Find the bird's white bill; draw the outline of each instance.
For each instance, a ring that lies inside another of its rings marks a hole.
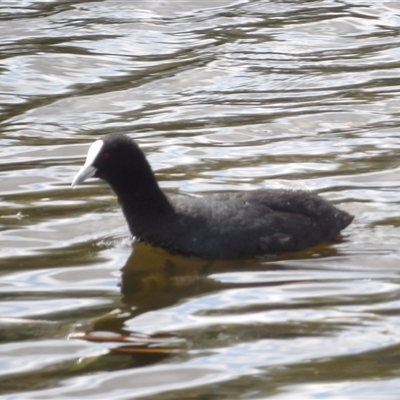
[[[90,146],[85,163],[79,171],[74,178],[70,187],[74,187],[94,175],[96,171],[96,169],[93,164],[101,149],[104,143],[102,140],[97,140]]]
[[[95,172],[96,172],[96,168],[90,165],[84,165],[79,171],[74,178],[71,184],[72,188],[78,185],[87,179],[93,176],[94,176]]]

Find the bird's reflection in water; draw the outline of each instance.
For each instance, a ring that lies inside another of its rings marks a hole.
[[[215,274],[283,270],[296,268],[289,262],[296,259],[305,260],[315,258],[338,256],[337,249],[329,244],[325,243],[303,251],[255,259],[216,260],[198,259],[174,255],[162,250],[141,242],[135,243],[132,253],[122,270],[121,286],[122,300],[131,311],[131,318],[146,312],[170,306],[181,302],[185,299],[224,289],[243,287],[269,286],[289,283],[287,277],[281,282],[275,279],[270,282],[241,282],[221,281]]]
[[[197,259],[173,255],[161,249],[155,248],[144,243],[135,243],[133,251],[122,271],[121,290],[123,296],[122,300],[132,311],[131,317],[149,311],[171,306],[180,302],[184,299],[212,292],[222,287],[227,288],[227,284],[213,279],[212,275],[226,271],[254,270],[255,266],[265,268],[265,259],[261,262],[242,260],[217,260]]]
[[[129,367],[152,364],[172,355],[186,351],[187,346],[184,338],[180,338],[165,331],[160,334],[142,335],[139,322],[136,327],[134,321],[136,317],[147,312],[163,309],[183,302],[188,299],[223,290],[234,288],[266,287],[271,286],[286,285],[296,282],[295,278],[291,280],[286,273],[281,279],[273,279],[269,282],[264,279],[257,281],[221,279],[221,274],[225,273],[287,270],[293,268],[290,262],[284,262],[296,259],[307,261],[314,257],[330,257],[337,254],[336,247],[325,244],[300,252],[260,259],[242,260],[216,260],[196,259],[173,255],[167,252],[144,243],[134,243],[131,255],[122,269],[121,284],[122,302],[125,306],[123,313],[112,314],[94,321],[90,333],[86,332],[80,338],[86,340],[107,342],[114,343],[110,348],[110,354],[123,354],[133,356]],[[129,329],[124,323],[129,320]],[[129,330],[135,325],[135,331]]]

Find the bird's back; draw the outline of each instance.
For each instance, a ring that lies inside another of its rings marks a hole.
[[[285,190],[257,190],[248,192],[223,193],[196,198],[185,196],[174,196],[169,199],[176,213],[172,216],[159,221],[158,232],[159,238],[151,238],[153,243],[177,252],[194,256],[226,258],[253,256],[300,250],[332,239],[352,221],[353,217],[312,192]]]

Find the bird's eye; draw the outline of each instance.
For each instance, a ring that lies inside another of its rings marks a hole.
[[[102,157],[104,158],[102,159],[108,159],[110,157],[109,153],[104,153]]]

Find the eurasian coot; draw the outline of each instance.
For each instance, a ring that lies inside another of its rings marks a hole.
[[[110,134],[94,142],[89,149],[86,161],[72,182],[72,187],[91,177],[97,177],[106,181],[116,193],[131,232],[137,238],[175,253],[198,257],[215,258],[231,258],[260,256],[284,252],[301,250],[319,243],[333,240],[338,233],[352,222],[353,216],[334,207],[330,202],[311,192],[301,190],[267,189],[214,194],[201,197],[194,197],[182,195],[166,195],[160,188],[145,156],[136,143],[130,137],[120,134]]]

